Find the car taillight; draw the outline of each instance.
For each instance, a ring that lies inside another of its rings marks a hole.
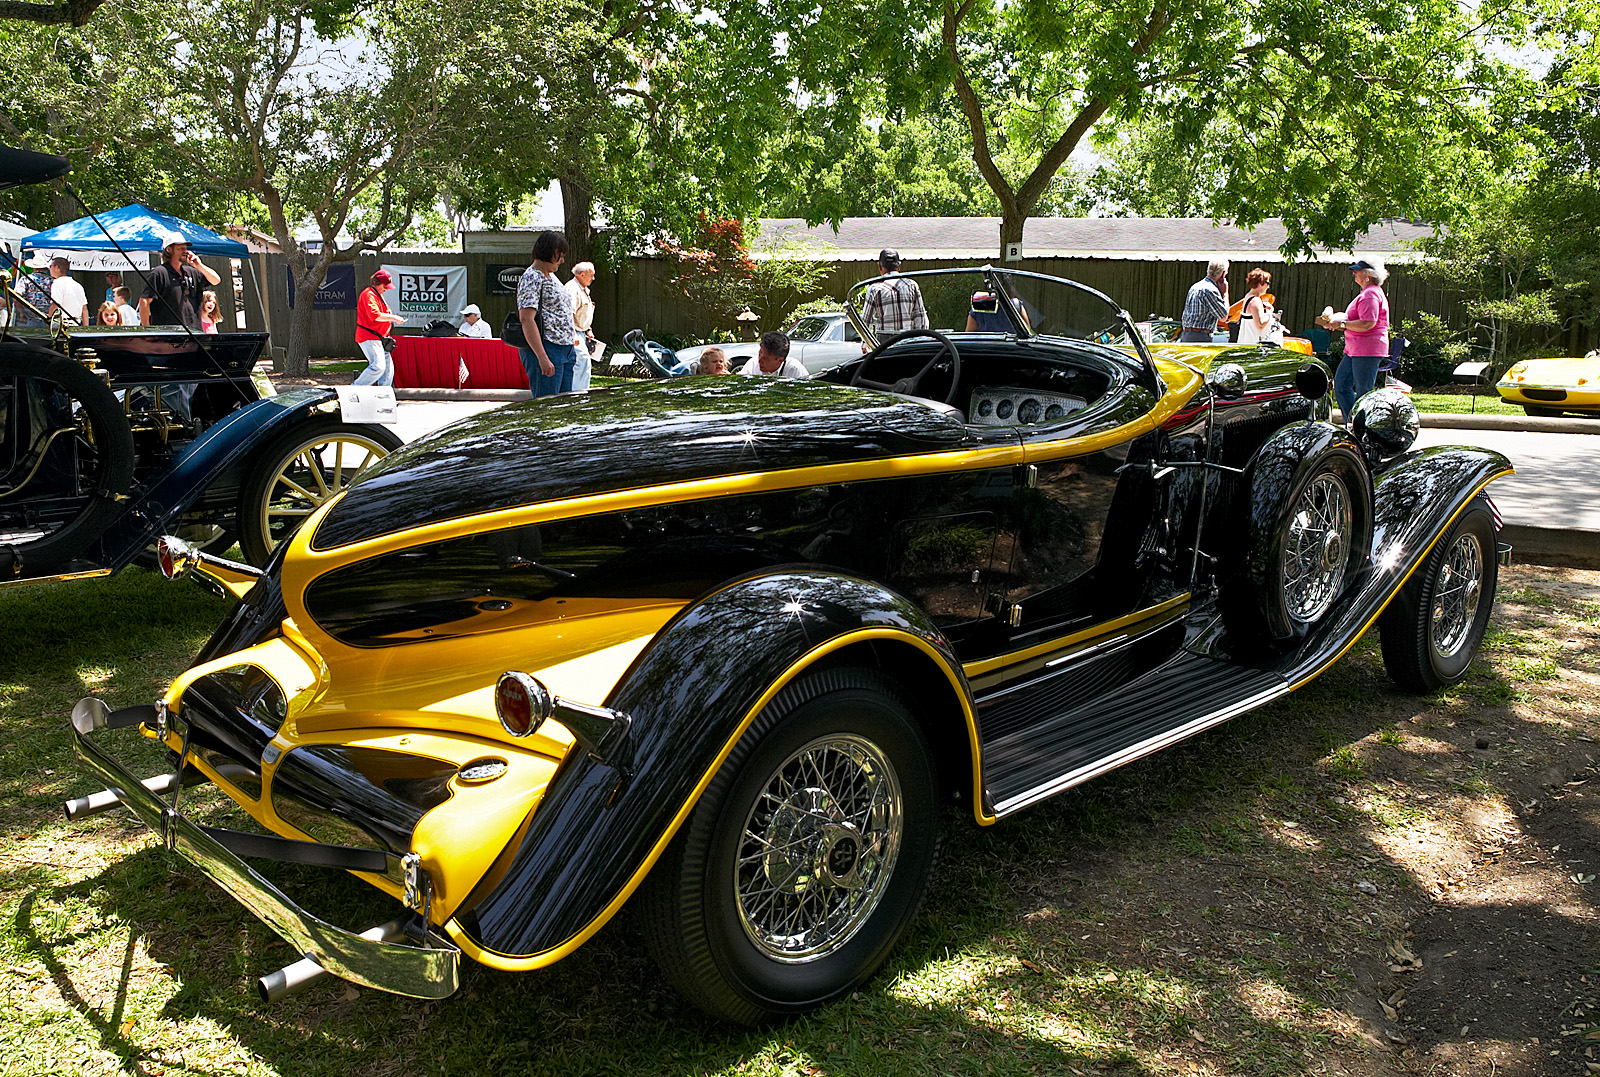
[[[503,727],[514,737],[525,737],[536,731],[550,715],[553,704],[549,690],[534,677],[520,672],[508,671],[501,676],[496,684],[495,699],[496,711]]]

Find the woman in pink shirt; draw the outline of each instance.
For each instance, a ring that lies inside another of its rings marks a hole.
[[[1389,303],[1381,287],[1389,275],[1383,265],[1363,258],[1350,265],[1355,281],[1361,291],[1342,315],[1326,309],[1317,323],[1328,329],[1345,332],[1344,358],[1335,374],[1333,390],[1347,426],[1356,400],[1372,390],[1379,365],[1389,354]]]

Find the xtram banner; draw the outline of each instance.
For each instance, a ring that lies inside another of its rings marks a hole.
[[[461,309],[467,305],[467,270],[465,266],[412,266],[388,264],[381,266],[393,276],[393,286],[382,294],[391,311],[406,318],[404,326],[420,328],[437,319],[459,321]]]

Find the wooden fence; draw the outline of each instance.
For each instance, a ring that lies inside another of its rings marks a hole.
[[[602,269],[591,288],[597,305],[595,335],[619,348],[623,331],[639,327],[656,336],[689,337],[706,328],[694,311],[666,295],[661,284],[674,271],[671,263],[651,258],[634,258],[623,271]],[[1189,287],[1205,273],[1202,262],[1140,261],[1113,259],[1031,259],[1009,267],[1069,278],[1102,291],[1138,319],[1151,314],[1178,316]],[[1244,277],[1256,265],[1271,273],[1278,306],[1292,332],[1305,333],[1325,305],[1342,311],[1356,292],[1345,264],[1286,264],[1280,261],[1234,262],[1230,274],[1230,297],[1236,300],[1245,294]],[[485,294],[485,267],[517,260],[506,253],[394,252],[357,259],[355,271],[358,288],[381,264],[467,266],[468,302],[477,303],[498,334],[500,324],[515,302],[513,296]],[[256,255],[245,264],[244,304],[250,329],[268,328],[279,345],[285,343],[290,317],[283,255]],[[1464,328],[1468,319],[1458,296],[1409,274],[1406,266],[1397,266],[1386,285],[1394,321],[1410,319],[1423,309],[1440,316],[1450,325]],[[355,315],[352,311],[314,311],[310,328],[310,355],[357,358],[354,342]],[[872,262],[837,262],[821,283],[819,293],[841,300],[853,283],[878,273]],[[906,262],[905,270],[971,265],[970,261]]]

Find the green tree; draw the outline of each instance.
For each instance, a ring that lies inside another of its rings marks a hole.
[[[1280,215],[1289,223],[1291,253],[1318,242],[1346,247],[1375,220],[1430,209],[1459,185],[1440,181],[1452,164],[1448,149],[1493,129],[1484,96],[1515,81],[1515,74],[1489,50],[1498,32],[1519,33],[1532,13],[1442,0],[1265,0],[1245,5],[1219,0],[1115,0],[1093,5],[1068,0],[857,0],[826,7],[832,24],[868,28],[849,58],[858,78],[863,67],[882,83],[889,108],[914,113],[954,97],[967,126],[967,145],[1002,214],[1000,245],[1020,241],[1025,220],[1036,212],[1071,155],[1105,125],[1141,124],[1164,128],[1180,153],[1208,143],[1219,119],[1233,130],[1211,209],[1249,223]],[[844,72],[825,72],[813,82],[819,96],[843,95]]]

